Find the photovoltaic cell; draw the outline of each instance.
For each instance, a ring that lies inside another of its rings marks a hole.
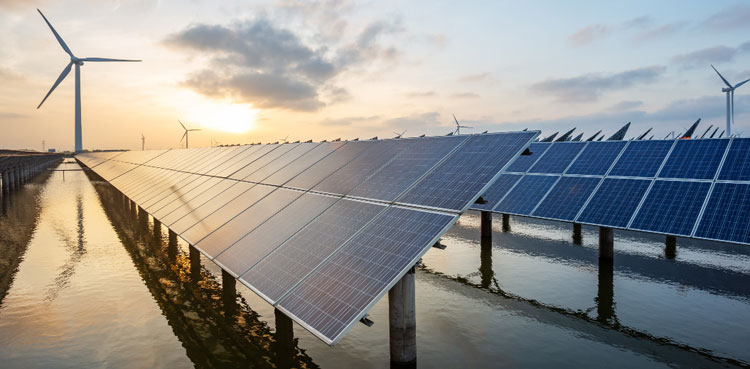
[[[673,140],[649,140],[631,141],[615,165],[610,172],[608,176],[654,177],[669,152],[674,142]]]
[[[228,177],[240,180],[244,180],[252,174],[274,161],[297,146],[299,144],[277,144],[268,146],[277,146],[266,154],[232,174]]]
[[[287,165],[316,147],[319,143],[300,143],[292,149],[277,158],[246,177],[244,180],[254,182],[261,182],[265,183],[265,179]]]
[[[242,276],[241,281],[263,295],[269,302],[274,303],[336,250],[341,245],[382,211],[386,208],[378,204],[342,199],[333,205],[317,218]]]
[[[330,175],[314,187],[312,190],[330,193],[344,195],[348,194],[351,190],[386,164],[407,147],[403,140],[388,140],[372,146],[368,151],[354,159]]]
[[[523,175],[519,174],[502,174],[481,197],[487,202],[484,204],[480,204],[476,203],[471,206],[471,209],[491,211],[503,197]]]
[[[745,181],[750,180],[750,138],[733,138],[730,148],[718,178],[720,180],[726,180]]]
[[[700,140],[686,139],[688,140],[678,140],[668,159],[659,175],[660,178],[682,178],[705,179],[713,179],[720,163],[729,140],[706,139]]]
[[[536,142],[530,144],[529,149],[531,151],[531,155],[522,155],[517,158],[514,162],[510,164],[506,172],[518,172],[522,173],[527,171],[542,155],[553,143],[546,143]]]
[[[321,143],[312,150],[292,162],[288,165],[264,180],[263,182],[267,184],[281,186],[308,168],[345,144],[345,142],[324,142],[326,143]]]
[[[584,223],[623,228],[627,226],[632,216],[651,182],[651,180],[606,178],[597,190],[577,220],[580,223]]]
[[[568,174],[593,175],[604,175],[618,156],[627,142],[623,141],[603,141],[599,142],[589,142],[578,157],[566,172]]]
[[[634,229],[686,236],[690,236],[710,187],[711,183],[705,182],[667,181],[657,180],[652,187],[630,228]]]
[[[529,171],[529,173],[539,173],[556,174],[563,173],[564,171],[576,157],[586,144],[586,142],[556,142],[539,158]]]
[[[537,134],[537,132],[518,132],[514,133],[486,134],[470,136],[466,142],[462,145],[397,201],[398,203],[422,205],[437,208],[463,211],[471,205],[494,177],[513,159],[522,151]]]
[[[542,198],[555,183],[559,177],[555,176],[529,175],[525,175],[518,183],[495,208],[494,211],[502,213],[524,215],[528,215],[531,213]]]
[[[571,221],[575,218],[579,211],[601,180],[600,178],[584,177],[562,177],[555,185],[544,200],[541,202],[532,215],[540,217]]]
[[[332,343],[338,341],[343,333],[360,319],[371,305],[394,283],[401,273],[405,272],[436,241],[436,236],[455,221],[457,215],[438,214],[395,207],[390,207],[332,256],[280,301],[279,306],[308,324],[320,334],[324,340]]]
[[[725,241],[746,243],[750,243],[750,184],[716,183],[713,189],[707,206],[703,214],[696,232],[696,237]]]
[[[303,189],[310,189],[330,175],[370,148],[377,143],[371,141],[363,142],[348,142],[343,146],[325,157],[308,168],[285,184],[288,187]]]

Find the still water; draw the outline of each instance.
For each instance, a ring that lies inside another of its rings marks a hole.
[[[583,243],[573,243],[571,224],[513,218],[510,232],[502,232],[500,218],[495,218],[492,242],[480,241],[479,214],[469,212],[441,239],[446,250],[432,249],[424,258],[416,274],[419,367],[576,368],[749,367],[750,358],[750,247],[680,239],[676,251],[665,249],[663,237],[641,233],[615,231],[615,266],[598,268],[596,228],[583,227]],[[191,270],[185,243],[153,231],[153,222],[132,213],[111,186],[79,172],[54,172],[42,174],[18,192],[2,198],[0,217],[0,368],[178,368],[271,367],[336,368],[388,367],[388,305],[385,297],[369,313],[374,326],[357,325],[335,348],[330,348],[295,324],[293,346],[285,345],[275,330],[274,309],[239,283],[234,302],[222,297],[221,270],[204,258],[201,271]],[[75,163],[60,165],[69,169],[78,168]]]

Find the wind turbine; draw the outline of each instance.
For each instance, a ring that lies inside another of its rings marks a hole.
[[[146,150],[145,149],[145,137],[142,133],[142,139],[141,137],[142,143],[142,151]]]
[[[455,135],[460,135],[460,128],[474,128],[469,126],[464,126],[460,125],[455,116],[455,114],[453,114],[454,121],[456,125]]]
[[[733,99],[734,95],[734,90],[741,86],[750,80],[750,78],[737,84],[733,86],[719,73],[713,65],[710,65],[726,85],[727,87],[722,88],[722,92],[725,92],[727,95],[727,126],[726,131],[729,138],[731,135],[731,126],[734,122],[734,103]]]
[[[94,57],[79,58],[75,56],[41,11],[38,8],[37,10],[47,24],[62,48],[70,57],[70,62],[64,69],[49,91],[38,106],[38,110],[57,86],[64,80],[71,70],[71,66],[75,65],[75,152],[82,151],[81,107],[80,80],[80,67],[86,62],[139,62],[142,60],[135,60],[117,59]]]
[[[405,134],[407,130],[404,130],[404,131],[400,133],[396,132],[392,132],[396,135],[395,138],[398,139],[402,138],[404,134]]]
[[[188,133],[192,131],[201,131],[201,129],[187,129],[184,125],[179,119],[178,121],[179,123],[185,131],[180,141],[181,143],[184,138],[185,141],[186,149],[189,148],[188,140],[189,138]]]
[[[278,142],[284,143],[287,143],[288,142],[287,138],[288,140],[289,135],[286,136]]]

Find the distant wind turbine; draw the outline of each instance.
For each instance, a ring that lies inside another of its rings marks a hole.
[[[141,137],[142,143],[142,151],[146,150],[145,149],[145,137],[142,132],[142,139]]]
[[[750,80],[750,78],[737,84],[733,86],[723,77],[713,65],[710,65],[726,85],[728,87],[722,88],[722,92],[725,92],[727,97],[727,126],[726,131],[729,138],[731,135],[731,126],[734,122],[734,90],[738,88]]]
[[[184,139],[185,143],[185,148],[189,148],[189,146],[188,141],[189,137],[188,133],[192,131],[201,131],[201,129],[189,129],[185,127],[183,123],[179,120],[178,121],[180,125],[181,125],[184,130],[184,133],[180,141],[181,143]]]
[[[404,130],[404,131],[400,133],[396,132],[392,132],[396,135],[395,138],[398,139],[402,138],[404,134],[405,134],[407,130]]]
[[[285,143],[289,142],[288,141],[287,138],[288,140],[289,135],[286,136],[280,140],[280,142]]]
[[[70,57],[70,62],[64,69],[49,91],[38,106],[38,110],[57,86],[64,80],[71,70],[71,66],[75,65],[75,152],[82,152],[81,104],[80,83],[80,67],[86,62],[139,62],[142,60],[111,59],[107,58],[93,57],[79,58],[75,56],[51,24],[38,8],[37,10],[47,24],[62,48]]]
[[[460,135],[460,130],[461,128],[465,128],[469,129],[474,127],[460,125],[455,116],[455,114],[453,114],[454,121],[456,125],[455,135]]]

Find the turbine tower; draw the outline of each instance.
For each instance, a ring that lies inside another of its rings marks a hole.
[[[718,71],[712,64],[711,66],[714,70],[726,85],[727,87],[722,88],[722,92],[725,92],[727,97],[727,126],[726,131],[728,137],[731,137],[731,126],[734,122],[734,103],[733,99],[734,95],[734,90],[741,86],[750,80],[748,79],[739,83],[734,86],[727,81]]]
[[[181,125],[184,130],[184,133],[180,141],[181,143],[184,138],[185,142],[185,147],[186,149],[189,148],[188,141],[189,138],[188,133],[192,131],[199,131],[202,129],[187,129],[184,125],[179,119],[178,121],[180,125]]]
[[[75,152],[82,151],[81,111],[80,76],[80,67],[86,62],[139,62],[142,60],[135,60],[117,59],[94,57],[79,58],[75,56],[41,11],[38,8],[37,10],[47,24],[62,48],[70,57],[70,61],[36,109],[39,109],[53,91],[66,77],[69,73],[73,65],[75,65]]]
[[[142,143],[142,151],[146,150],[145,149],[145,137],[142,133],[142,139],[141,137]]]

